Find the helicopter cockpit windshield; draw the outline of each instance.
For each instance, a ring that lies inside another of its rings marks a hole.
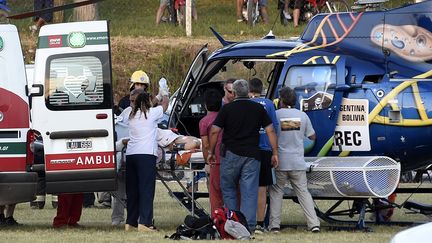
[[[298,97],[298,101],[302,110],[305,111],[324,109],[328,108],[332,102],[336,83],[336,67],[332,65],[322,65],[308,66],[302,65],[304,66],[295,66],[291,67],[285,79],[284,86],[288,86],[294,89]]]

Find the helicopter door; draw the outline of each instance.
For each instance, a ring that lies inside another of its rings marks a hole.
[[[115,169],[113,117],[110,51],[108,27],[106,20],[92,22],[56,24],[43,26],[40,31],[35,63],[35,78],[31,93],[33,127],[41,133],[44,145],[46,178],[46,190],[50,193],[106,191],[114,190],[116,173]]]
[[[171,127],[176,127],[180,115],[186,107],[185,105],[192,95],[194,88],[197,84],[200,76],[207,61],[207,55],[208,49],[206,43],[201,49],[196,56],[191,65],[180,89],[176,92],[177,94],[171,111],[169,123]]]
[[[319,139],[314,144],[305,146],[305,154],[315,155],[319,154],[323,156],[330,152],[332,145],[332,138],[335,132],[336,125],[340,107],[344,93],[347,88],[345,81],[345,63],[343,58],[337,56],[322,58],[314,58],[314,62],[308,63],[311,58],[304,59],[304,57],[291,58],[287,60],[282,73],[286,73],[282,81],[282,86],[288,86],[295,90],[297,97],[297,104],[298,108],[307,113]],[[302,62],[304,65],[297,65]]]

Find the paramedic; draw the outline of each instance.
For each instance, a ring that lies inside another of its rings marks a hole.
[[[205,92],[204,96],[205,102],[205,106],[207,110],[207,115],[200,120],[199,125],[200,135],[202,143],[202,148],[204,160],[206,161],[206,164],[210,166],[210,171],[209,194],[210,203],[211,215],[213,219],[214,210],[223,206],[222,192],[220,186],[220,146],[222,138],[222,133],[219,134],[215,148],[215,159],[214,163],[208,163],[207,159],[209,147],[209,138],[210,130],[217,115],[222,105],[220,101],[222,97],[221,93],[214,89],[210,89]]]
[[[306,113],[294,108],[296,101],[296,94],[294,90],[288,87],[285,87],[279,90],[281,109],[275,111],[280,124],[278,135],[278,148],[280,161],[279,166],[276,171],[276,184],[270,187],[269,193],[270,195],[270,215],[269,230],[276,232],[280,230],[280,221],[282,200],[284,192],[283,188],[289,180],[302,208],[307,222],[308,229],[314,233],[320,231],[320,223],[314,209],[314,203],[310,193],[307,188],[306,165],[304,158],[304,148],[303,141],[305,136],[315,141],[316,136],[310,120]]]
[[[257,220],[257,226],[254,232],[259,234],[264,233],[264,220],[266,207],[267,195],[267,187],[273,185],[272,168],[271,158],[272,156],[272,149],[267,135],[264,129],[261,127],[259,145],[260,149],[260,169],[259,182],[258,197]],[[254,78],[249,81],[249,96],[251,100],[256,102],[262,105],[271,119],[276,132],[278,130],[279,124],[277,118],[276,119],[275,107],[272,101],[268,99],[260,97],[263,89],[263,85],[261,80],[257,78]]]
[[[140,70],[138,70],[133,73],[129,81],[130,83],[129,87],[129,91],[131,91],[135,89],[143,89],[147,92],[150,85],[150,81],[148,76],[144,71]],[[120,112],[130,106],[129,94],[120,99],[118,105],[119,110],[120,108]]]
[[[73,227],[79,227],[78,221],[80,220],[81,215],[82,211],[83,199],[83,193],[75,193],[73,194],[59,194],[58,197],[57,215],[55,217],[53,221],[53,227],[58,228],[66,226]]]
[[[259,175],[259,161],[260,157],[259,148],[259,130],[264,127],[269,137],[269,140],[272,147],[272,162],[275,167],[278,163],[277,146],[277,138],[270,119],[262,105],[248,99],[248,82],[245,80],[238,80],[233,83],[233,92],[235,96],[235,100],[228,104],[224,105],[217,115],[210,132],[210,148],[208,152],[208,163],[216,163],[215,150],[218,135],[223,128],[223,133],[221,151],[222,156],[220,170],[221,189],[225,206],[232,210],[240,210],[245,216],[250,230],[255,230],[258,193]],[[238,185],[240,189],[240,200],[237,199],[237,189]],[[240,208],[237,202],[240,201]]]
[[[162,118],[164,112],[168,106],[168,96],[163,96],[160,106],[152,107],[150,96],[147,92],[140,92],[137,96],[131,113],[129,117],[129,139],[126,151],[126,184],[127,206],[127,218],[125,228],[126,231],[138,230],[143,232],[156,230],[153,224],[153,204],[155,192],[156,171],[157,145],[157,126],[158,120]]]

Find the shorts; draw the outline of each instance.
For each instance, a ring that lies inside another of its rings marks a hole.
[[[302,0],[295,0],[294,5],[294,9],[301,9],[303,7],[304,3],[304,1]]]
[[[160,0],[160,5],[168,5],[169,4],[169,0]],[[196,0],[193,0],[192,3],[193,6],[195,6],[196,2]],[[266,2],[268,1],[266,0],[262,0]],[[174,0],[173,1],[174,3]]]
[[[166,147],[170,145],[176,139],[181,135],[179,135],[177,134],[168,129],[157,129],[157,141],[158,145],[162,147]]]
[[[272,166],[271,162],[272,152],[270,151],[260,150],[260,158],[261,156],[260,165],[260,166],[259,187],[273,185],[274,179],[273,181]]]

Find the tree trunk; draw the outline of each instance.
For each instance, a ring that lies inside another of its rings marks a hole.
[[[97,4],[89,4],[91,5],[87,5],[80,7],[74,9],[73,19],[76,21],[86,21],[97,20],[98,16],[97,9]],[[74,2],[81,2],[86,0],[74,0]]]
[[[64,22],[64,11],[56,11],[55,13],[54,11],[53,18],[53,23],[60,23]],[[60,6],[65,4],[65,1],[63,0],[54,0],[54,6]]]

